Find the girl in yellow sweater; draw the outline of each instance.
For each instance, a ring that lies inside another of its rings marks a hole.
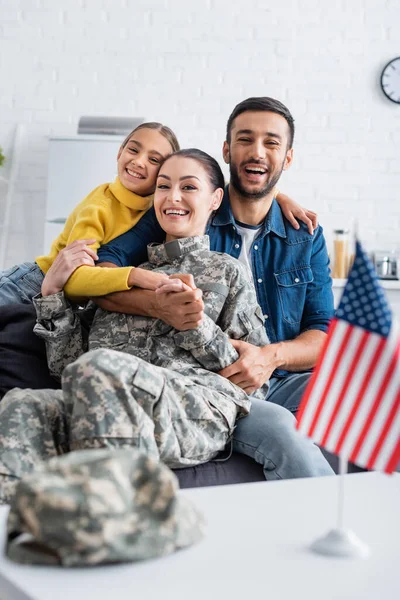
[[[116,269],[93,268],[97,248],[132,228],[152,205],[154,189],[159,169],[166,157],[179,149],[177,138],[171,129],[159,123],[151,122],[140,125],[128,135],[122,144],[117,157],[118,176],[113,183],[103,184],[93,190],[73,211],[68,218],[62,232],[53,243],[49,255],[37,257],[34,263],[25,263],[15,266],[0,274],[0,306],[13,303],[30,302],[33,296],[39,293],[44,277],[62,250],[73,242],[72,265],[78,268],[69,279],[65,287],[66,294],[73,298],[102,295],[116,291],[126,290],[135,285],[148,289],[155,289],[161,278],[145,270],[131,267]]]
[[[171,129],[157,122],[148,122],[140,125],[128,135],[122,144],[117,157],[118,176],[113,183],[103,184],[93,190],[71,213],[62,232],[53,243],[49,255],[37,257],[35,261],[14,266],[0,274],[0,306],[15,303],[30,303],[33,297],[40,292],[45,275],[53,265],[56,273],[60,272],[60,263],[68,262],[64,270],[72,273],[64,288],[67,295],[74,300],[95,296],[101,296],[114,292],[127,290],[134,286],[154,290],[162,280],[168,278],[164,275],[134,267],[112,268],[94,267],[97,249],[132,228],[152,205],[157,175],[163,161],[171,154],[179,149],[177,138]],[[308,223],[309,227],[316,226],[315,213],[303,211],[299,205],[286,196],[279,194],[277,199],[286,217],[298,228],[294,216]],[[68,245],[68,252],[62,252]]]

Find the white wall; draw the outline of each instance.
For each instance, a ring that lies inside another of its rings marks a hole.
[[[6,257],[6,265],[32,258],[42,250],[44,209],[46,191],[48,134],[75,133],[80,114],[138,116],[163,121],[176,131],[183,146],[198,146],[219,158],[226,120],[235,104],[250,95],[270,95],[285,102],[296,119],[295,163],[280,185],[301,203],[318,211],[330,242],[332,228],[348,225],[353,216],[358,216],[360,233],[370,248],[393,248],[399,239],[400,217],[400,106],[386,100],[379,88],[381,68],[399,53],[400,0],[196,0],[26,0],[0,0],[0,144],[9,156],[16,124],[24,123],[24,137],[13,200],[10,241]]]

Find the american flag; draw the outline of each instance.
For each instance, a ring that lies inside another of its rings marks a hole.
[[[393,472],[400,461],[400,337],[398,329],[393,321],[391,311],[372,264],[357,241],[355,259],[338,308],[329,328],[326,342],[302,400],[298,415],[297,429],[331,452],[341,456],[365,468]]]

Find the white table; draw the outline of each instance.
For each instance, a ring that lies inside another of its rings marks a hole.
[[[10,562],[4,556],[0,557],[0,600],[217,600],[302,600],[378,600],[400,600],[400,475],[388,476],[376,473],[345,475],[345,522],[371,549],[371,557],[365,560],[347,560],[322,557],[308,551],[308,544],[335,525],[336,513],[337,481],[334,477],[236,485],[188,490],[180,492],[192,498],[205,513],[208,523],[206,538],[196,546],[160,559],[141,563],[73,570],[59,568],[21,566]],[[0,513],[0,543],[2,547],[7,509],[3,507]]]

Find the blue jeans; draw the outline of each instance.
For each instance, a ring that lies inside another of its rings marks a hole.
[[[12,267],[7,270],[0,273],[0,307],[9,304],[31,303],[33,297],[41,291],[41,286],[44,278],[44,274],[37,264],[33,262],[28,262]]]
[[[252,407],[249,415],[238,421],[233,440],[233,449],[250,457],[263,466],[265,478],[271,480],[330,475],[334,473],[321,451],[311,440],[298,432],[295,428],[296,420],[292,412],[296,411],[299,405],[310,375],[309,373],[287,375],[284,379],[271,378],[270,387],[266,400],[252,399]]]

